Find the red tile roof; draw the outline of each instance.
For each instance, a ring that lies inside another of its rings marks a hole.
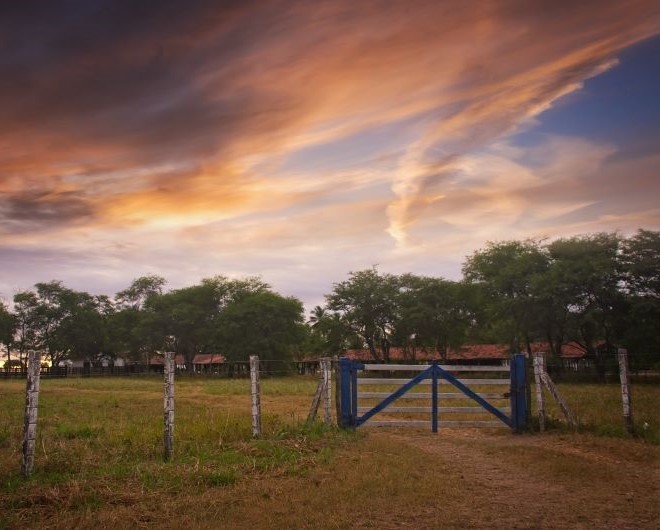
[[[194,356],[193,361],[192,360],[193,365],[205,365],[220,364],[224,363],[226,359],[223,355],[219,354],[198,354]]]
[[[164,357],[161,355],[153,355],[149,360],[149,365],[158,365],[156,366],[164,365]],[[185,357],[181,354],[177,354],[175,357],[175,365],[185,365]]]
[[[470,360],[504,360],[510,357],[509,346],[501,344],[473,344],[463,346],[458,349],[450,349],[447,355],[447,360],[451,361]],[[585,354],[584,350],[575,343],[567,343],[562,346],[561,358],[582,358]],[[353,360],[370,361],[374,360],[368,349],[349,349],[342,355]],[[439,360],[443,357],[435,350],[418,349],[415,353],[415,360]],[[390,361],[396,361],[412,360],[404,355],[403,348],[394,347],[390,349]],[[536,342],[531,345],[533,352],[545,352],[549,354],[550,348],[548,343]]]

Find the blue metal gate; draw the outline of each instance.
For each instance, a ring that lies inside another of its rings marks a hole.
[[[526,359],[521,353],[512,357],[510,367],[466,366],[452,366],[435,363],[428,365],[365,364],[344,358],[340,359],[341,387],[341,425],[346,428],[355,428],[366,424],[384,426],[417,426],[430,423],[432,432],[438,432],[438,427],[468,426],[472,427],[507,426],[519,433],[526,427],[527,406],[526,395]],[[485,411],[495,417],[496,421],[445,421],[440,415],[481,413]],[[359,372],[370,371],[393,372],[398,371],[419,372],[410,379],[358,377]],[[419,414],[430,415],[430,420],[373,421],[374,415],[401,413],[410,415]],[[474,379],[460,378],[455,375],[460,372],[507,372],[508,378],[478,378]],[[430,400],[430,406],[390,407],[398,399],[418,399]],[[440,406],[440,401],[467,399],[479,406],[464,407]],[[359,386],[374,385],[378,387],[398,385],[395,390],[368,392],[359,390]],[[460,391],[457,393],[441,393],[438,388],[442,384],[449,384]],[[430,392],[409,392],[414,386],[431,384]],[[507,408],[495,404],[488,399],[501,403],[504,399],[511,405]],[[495,387],[496,392],[483,392],[486,387]],[[500,385],[506,385],[508,392],[502,392]],[[375,404],[366,404],[375,399],[381,400]]]

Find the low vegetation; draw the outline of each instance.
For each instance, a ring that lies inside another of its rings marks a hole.
[[[587,432],[606,436],[625,437],[629,436],[622,421],[621,388],[620,384],[560,384],[559,389],[578,421],[578,428],[580,432]],[[635,429],[635,436],[654,444],[660,445],[660,387],[652,384],[633,385],[632,395]],[[562,413],[557,405],[546,390],[545,395],[550,428],[567,429]]]
[[[551,528],[612,522],[615,527],[645,528],[660,515],[652,497],[659,486],[650,466],[660,455],[658,428],[660,389],[647,384],[634,387],[637,424],[650,423],[649,434],[641,439],[624,439],[615,386],[567,385],[560,387],[579,416],[584,433],[576,434],[555,427],[545,436],[514,436],[505,429],[484,431],[441,431],[437,436],[425,431],[360,431],[355,434],[304,422],[317,381],[312,378],[293,377],[262,380],[263,438],[251,439],[248,380],[178,379],[176,386],[175,456],[171,462],[162,461],[162,382],[159,378],[42,380],[38,449],[33,476],[26,481],[19,476],[24,381],[0,380],[0,528],[72,527],[237,528],[402,527],[470,527]],[[540,498],[534,509],[520,506],[515,494],[528,496],[536,490]]]

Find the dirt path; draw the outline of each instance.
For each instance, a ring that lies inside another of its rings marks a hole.
[[[458,509],[457,516],[464,517],[465,526],[472,528],[587,528],[660,529],[660,448],[631,441],[576,435],[515,436],[472,430],[468,431],[447,431],[435,436],[424,433],[401,433],[373,432],[369,436],[386,439],[418,449],[436,459],[440,468],[449,475],[458,474],[464,484],[465,493],[471,496],[464,510]]]

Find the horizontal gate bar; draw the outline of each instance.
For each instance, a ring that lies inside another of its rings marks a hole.
[[[394,364],[364,364],[363,370],[368,371],[422,371],[429,368],[432,365],[416,365]],[[438,367],[451,372],[475,371],[478,372],[510,372],[510,367],[495,366],[477,366],[455,365],[437,365]]]
[[[410,392],[398,398],[399,399],[431,399],[431,393]],[[391,392],[359,392],[359,398],[385,398],[391,395]],[[458,393],[439,393],[438,395],[439,399],[471,399],[463,393]],[[509,399],[509,396],[502,393],[476,393],[481,397],[487,399]]]
[[[369,420],[363,424],[364,426],[381,427],[426,427],[431,425],[431,421],[427,420],[403,420],[381,421]]]
[[[477,414],[481,413],[486,414],[490,413],[480,406],[481,407],[439,407],[438,409],[439,413],[454,413]],[[383,414],[396,413],[428,413],[432,412],[432,407],[387,407],[387,409],[382,412]],[[358,407],[358,412],[365,412],[371,410],[372,407]],[[507,407],[505,408],[499,408],[500,412],[508,414],[511,408]]]
[[[481,421],[439,421],[439,428],[472,428],[476,427],[507,428],[505,424],[499,421],[490,421],[485,420]],[[429,426],[432,422],[423,420],[377,421],[369,420],[363,425],[373,427],[424,427]]]
[[[411,379],[387,378],[358,378],[357,380],[358,384],[366,385],[387,384],[396,384],[401,385],[409,382]],[[478,379],[457,379],[462,383],[466,385],[510,385],[510,379]],[[431,380],[425,380],[418,383],[420,385],[431,385]],[[449,382],[441,378],[438,382],[440,384],[450,384]]]

